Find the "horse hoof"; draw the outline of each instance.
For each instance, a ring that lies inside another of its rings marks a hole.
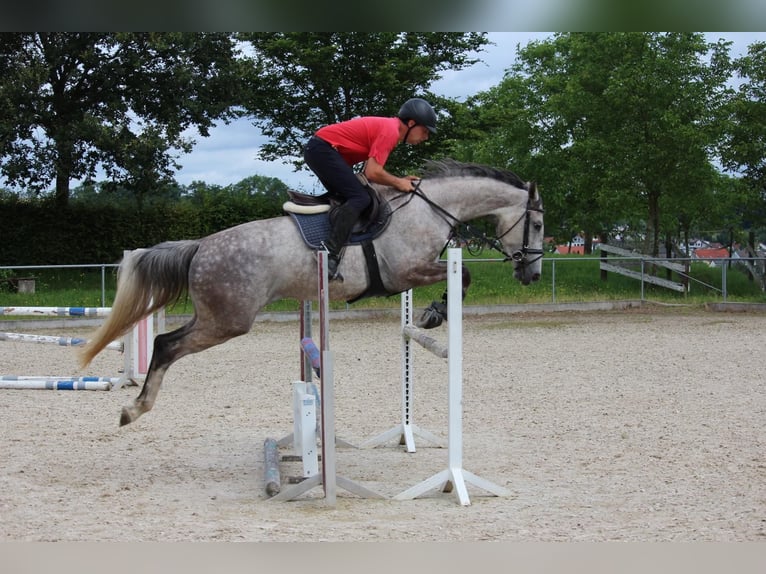
[[[443,321],[447,319],[447,306],[441,303],[433,302],[429,307],[425,309],[419,320],[415,324],[418,328],[427,329],[432,329],[440,326]]]
[[[132,416],[131,416],[127,407],[123,407],[120,419],[120,425],[121,427],[131,423],[133,420]]]

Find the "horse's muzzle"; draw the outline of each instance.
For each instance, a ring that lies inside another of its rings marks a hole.
[[[524,265],[520,265],[515,268],[514,277],[521,282],[524,286],[528,286],[530,283],[538,281],[542,275],[538,272],[529,272],[529,269]]]

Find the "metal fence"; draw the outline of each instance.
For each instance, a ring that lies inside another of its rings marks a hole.
[[[116,268],[119,264],[69,264],[67,265],[47,265],[25,266],[0,266],[0,277],[5,270],[16,271],[47,270],[64,269],[100,269],[101,279],[101,306],[106,307],[106,270],[110,268]]]
[[[646,301],[646,290],[649,285],[662,285],[671,281],[659,279],[648,271],[656,266],[671,268],[681,279],[676,285],[685,285],[684,289],[688,291],[689,286],[696,284],[718,293],[725,302],[728,297],[728,275],[731,266],[742,266],[759,279],[762,291],[766,288],[765,278],[766,257],[744,258],[726,258],[701,260],[693,258],[672,258],[628,257],[611,255],[607,258],[602,255],[594,257],[584,256],[561,258],[547,257],[543,259],[543,275],[542,282],[550,281],[551,303],[557,303],[557,269],[563,265],[575,265],[590,261],[599,261],[601,269],[609,272],[625,274],[640,282],[640,299]],[[104,264],[39,265],[33,266],[0,266],[0,277],[4,276],[3,271],[24,272],[35,270],[75,269],[99,269],[101,277],[101,306],[106,306],[107,271],[116,268],[117,264]],[[699,280],[689,273],[690,263],[705,263],[721,270],[721,288]],[[504,260],[489,258],[464,258],[463,263],[496,263]],[[614,269],[621,264],[629,264],[637,270],[624,272]]]
[[[742,258],[738,257],[732,258],[704,259],[690,258],[660,258],[633,256],[608,257],[600,256],[598,257],[584,257],[560,259],[550,258],[543,261],[551,264],[552,302],[556,302],[556,266],[579,261],[599,261],[601,270],[621,274],[640,281],[640,299],[646,301],[646,289],[648,285],[658,285],[682,292],[688,292],[691,285],[695,284],[719,293],[725,302],[728,297],[728,272],[732,266],[740,266],[759,279],[762,291],[766,289],[764,278],[766,271],[766,257]],[[690,272],[691,263],[704,264],[721,270],[721,288],[694,277]],[[681,279],[676,282],[660,278],[648,271],[657,267],[669,269]],[[613,263],[628,263],[638,267],[639,271],[631,271]]]
[[[691,257],[685,258],[660,258],[636,256],[607,256],[602,255],[598,256],[583,256],[559,258],[547,257],[543,259],[543,282],[550,281],[551,303],[557,303],[557,268],[563,265],[575,265],[597,260],[602,271],[616,273],[633,278],[640,282],[640,300],[646,302],[646,292],[649,285],[659,285],[680,292],[689,292],[690,287],[695,284],[720,294],[724,302],[728,299],[728,276],[731,266],[737,266],[750,273],[760,282],[761,290],[766,292],[766,257],[701,259]],[[721,270],[721,287],[704,282],[690,273],[691,263],[704,264]],[[649,271],[657,267],[671,269],[681,279],[676,282],[660,278]],[[502,262],[504,259],[472,258],[463,258],[464,263]],[[620,269],[621,264],[629,264],[639,270],[632,271],[624,267]]]

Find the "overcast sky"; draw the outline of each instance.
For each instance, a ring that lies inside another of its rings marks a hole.
[[[176,175],[176,180],[185,186],[196,180],[211,184],[228,185],[253,175],[259,175],[279,178],[290,187],[305,191],[318,192],[322,189],[314,175],[306,171],[295,172],[291,165],[280,162],[265,162],[257,159],[258,146],[265,142],[259,132],[247,119],[227,125],[221,125],[211,130],[209,138],[199,138],[193,152],[180,158],[181,169]],[[478,56],[484,61],[459,72],[445,72],[441,80],[432,85],[432,91],[443,96],[462,99],[493,87],[499,83],[515,58],[517,45],[525,46],[528,42],[549,37],[552,33],[492,32],[487,37],[495,44],[489,46]],[[732,41],[731,54],[737,56],[745,53],[748,45],[756,41],[766,41],[766,32],[737,32],[706,33],[710,42],[723,38]]]

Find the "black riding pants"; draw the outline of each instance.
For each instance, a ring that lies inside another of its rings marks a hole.
[[[317,136],[312,136],[304,147],[304,159],[309,168],[315,173],[322,184],[332,195],[343,199],[348,210],[354,213],[357,218],[370,204],[371,200],[367,191],[354,172],[352,167],[348,165],[339,152],[328,143]]]

